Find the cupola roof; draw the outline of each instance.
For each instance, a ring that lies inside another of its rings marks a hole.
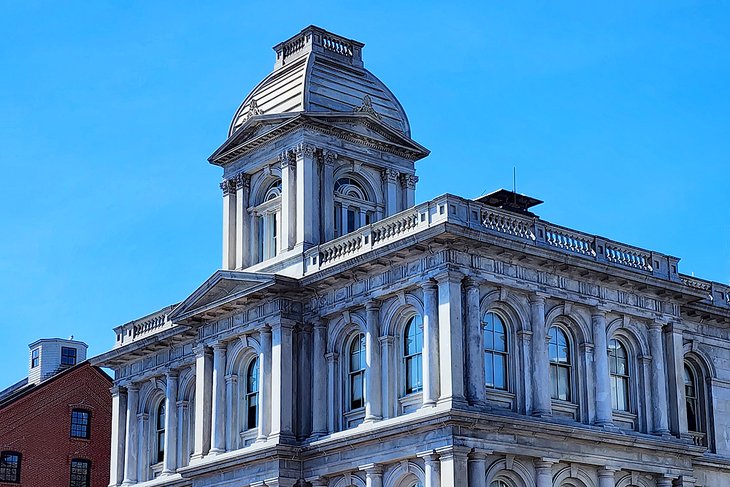
[[[364,68],[362,57],[363,43],[333,34],[315,26],[309,26],[293,37],[275,46],[276,60],[273,72],[261,81],[246,97],[234,115],[229,131],[229,137],[252,116],[301,112],[327,113],[336,112],[343,113],[366,112],[410,138],[410,126],[404,110],[392,92],[374,75]]]

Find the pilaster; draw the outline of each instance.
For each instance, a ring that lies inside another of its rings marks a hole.
[[[686,436],[688,429],[686,410],[686,402],[684,386],[684,361],[683,334],[681,326],[677,323],[669,323],[664,330],[664,343],[666,348],[667,364],[667,381],[669,393],[668,397],[670,417],[671,432],[678,437],[682,437]]]
[[[472,485],[468,483],[467,459],[470,449],[465,447],[451,445],[446,447],[435,449],[439,456],[441,484],[444,487],[454,487]]]
[[[125,452],[123,485],[130,485],[137,482],[137,466],[138,460],[137,456],[138,452],[138,436],[137,432],[138,424],[137,416],[138,412],[139,393],[139,389],[137,385],[132,385],[127,388],[127,403],[126,426]]]
[[[328,433],[327,418],[329,411],[329,404],[327,400],[327,392],[328,388],[327,379],[326,342],[327,338],[327,329],[325,325],[318,321],[314,326],[314,330],[312,372],[313,379],[312,384],[312,389],[313,437],[319,437],[324,436]]]
[[[236,192],[236,221],[235,252],[236,257],[235,268],[242,269],[247,267],[252,264],[250,257],[251,252],[249,246],[251,230],[250,224],[251,220],[247,212],[249,203],[250,185],[250,176],[242,173],[234,177]]]
[[[370,422],[382,420],[381,359],[379,337],[379,320],[380,304],[376,301],[369,301],[366,306],[366,319],[367,323],[366,338],[366,362],[365,385],[365,422]]]
[[[653,433],[659,435],[666,435],[669,433],[667,390],[667,379],[666,375],[664,346],[662,338],[662,331],[663,323],[655,321],[649,324],[649,344],[651,356],[651,404]]]
[[[375,464],[370,464],[359,467],[360,471],[365,471],[366,475],[366,487],[383,487],[383,467],[379,465]]]
[[[417,455],[424,460],[424,487],[440,487],[441,483],[440,464],[439,455],[433,451],[420,453]]]
[[[532,369],[533,403],[532,415],[540,417],[547,417],[552,415],[551,394],[550,387],[551,383],[550,378],[548,350],[548,336],[545,323],[545,300],[543,295],[535,294],[530,297],[530,314],[532,334]]]
[[[594,345],[594,356],[593,365],[595,385],[595,419],[594,423],[599,426],[603,426],[612,425],[612,402],[608,353],[606,314],[604,309],[594,308],[591,313],[592,329]]]
[[[222,269],[234,269],[236,264],[236,196],[235,183],[230,180],[224,180],[220,185],[223,195],[223,256]]]
[[[223,343],[216,343],[213,348],[212,409],[212,413],[213,423],[211,429],[211,441],[212,447],[210,454],[219,454],[225,452],[226,444],[225,432],[226,416],[226,404],[225,395],[226,389],[225,382],[226,352],[227,346]]]
[[[423,401],[423,407],[431,407],[435,406],[440,394],[440,390],[439,339],[438,294],[438,288],[435,281],[429,279],[421,286],[423,291],[424,299],[424,314],[423,318],[424,336],[422,353]]]
[[[319,180],[317,170],[317,162],[315,156],[315,148],[307,144],[299,144],[294,150],[296,157],[296,245],[302,245],[305,249],[320,243],[320,198],[315,195],[320,195]]]
[[[193,349],[196,357],[195,421],[195,441],[194,452],[190,462],[196,462],[201,460],[210,451],[211,445],[212,396],[213,370],[213,363],[212,352],[210,348],[204,345],[199,345]]]
[[[273,381],[273,351],[272,330],[270,326],[264,324],[259,331],[260,352],[259,359],[259,392],[258,427],[257,441],[265,441],[268,437],[272,430],[272,417],[273,407],[272,396],[274,384]]]
[[[386,217],[396,214],[399,211],[397,199],[397,184],[399,173],[393,169],[387,168],[382,171],[382,179],[385,185],[386,207]]]
[[[281,202],[282,206],[281,215],[281,241],[280,248],[284,251],[293,248],[296,242],[297,223],[297,190],[296,157],[293,151],[287,151],[280,155],[280,160],[282,180],[282,191]]]
[[[552,487],[552,465],[557,462],[553,459],[542,458],[534,460],[534,464],[536,476],[536,487]]]
[[[462,290],[461,281],[464,275],[454,272],[446,272],[436,276],[438,292],[439,337],[443,338],[439,343],[440,379],[440,392],[439,403],[465,403],[464,386],[464,341],[462,321]]]
[[[112,403],[112,417],[110,471],[110,486],[119,486],[124,480],[124,474],[126,435],[127,395],[127,391],[119,386],[111,387]]]
[[[294,323],[288,320],[282,319],[278,322],[271,324],[272,347],[271,355],[271,435],[279,439],[293,436],[293,378],[294,374],[293,363],[293,329]]]
[[[178,440],[177,431],[178,424],[177,413],[177,401],[179,373],[175,370],[171,370],[167,373],[166,382],[165,415],[165,434],[164,457],[164,465],[163,474],[171,474],[175,472],[177,468],[177,438]]]
[[[472,278],[465,278],[464,283],[466,298],[466,330],[467,338],[466,342],[467,368],[467,400],[474,405],[486,405],[486,399],[483,334],[480,313],[480,292],[479,285]]]
[[[331,241],[334,237],[334,201],[333,197],[334,193],[334,170],[335,162],[337,158],[337,154],[329,150],[324,150],[321,155],[322,173],[322,185],[321,189],[322,201],[322,212],[323,232],[324,242]]]

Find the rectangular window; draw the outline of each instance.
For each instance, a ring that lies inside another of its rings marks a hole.
[[[71,427],[71,437],[76,438],[82,438],[86,439],[90,438],[90,412],[85,410],[77,409],[72,410]]]
[[[20,483],[21,453],[6,451],[1,453],[0,454],[0,482]]]
[[[78,460],[74,459],[71,463],[70,480],[70,487],[90,487],[90,472],[91,462],[87,460]]]
[[[40,352],[39,349],[33,349],[31,353],[31,368],[35,368],[39,366],[39,356]]]
[[[67,347],[61,347],[61,364],[67,366],[71,366],[76,365],[77,357],[77,351],[75,348]]]

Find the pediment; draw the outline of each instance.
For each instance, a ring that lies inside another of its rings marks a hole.
[[[296,285],[296,280],[272,274],[252,273],[237,271],[218,271],[175,308],[170,314],[170,321],[179,322],[205,313],[219,307],[236,307],[238,302],[251,295],[269,288]]]
[[[210,163],[223,166],[250,151],[299,127],[305,126],[373,147],[380,147],[384,150],[398,153],[415,161],[429,154],[428,150],[408,137],[397,131],[374,116],[365,113],[317,112],[310,113],[267,115],[255,116],[248,120],[218,149],[209,158]]]

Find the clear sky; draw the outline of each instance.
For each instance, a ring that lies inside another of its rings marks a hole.
[[[512,184],[512,168],[517,166],[517,190],[546,201],[536,212],[549,221],[681,257],[680,272],[726,283],[730,280],[730,179],[727,172],[730,153],[730,4],[723,2],[568,2],[294,2],[66,1],[0,0],[0,328],[4,347],[0,359],[0,389],[26,375],[28,343],[42,337],[73,335],[89,343],[94,356],[114,344],[113,327],[185,298],[221,265],[221,170],[205,159],[224,141],[232,114],[251,88],[274,67],[272,46],[312,23],[365,43],[364,64],[392,89],[409,115],[414,139],[433,151],[418,164],[418,202],[446,192],[471,197]]]

